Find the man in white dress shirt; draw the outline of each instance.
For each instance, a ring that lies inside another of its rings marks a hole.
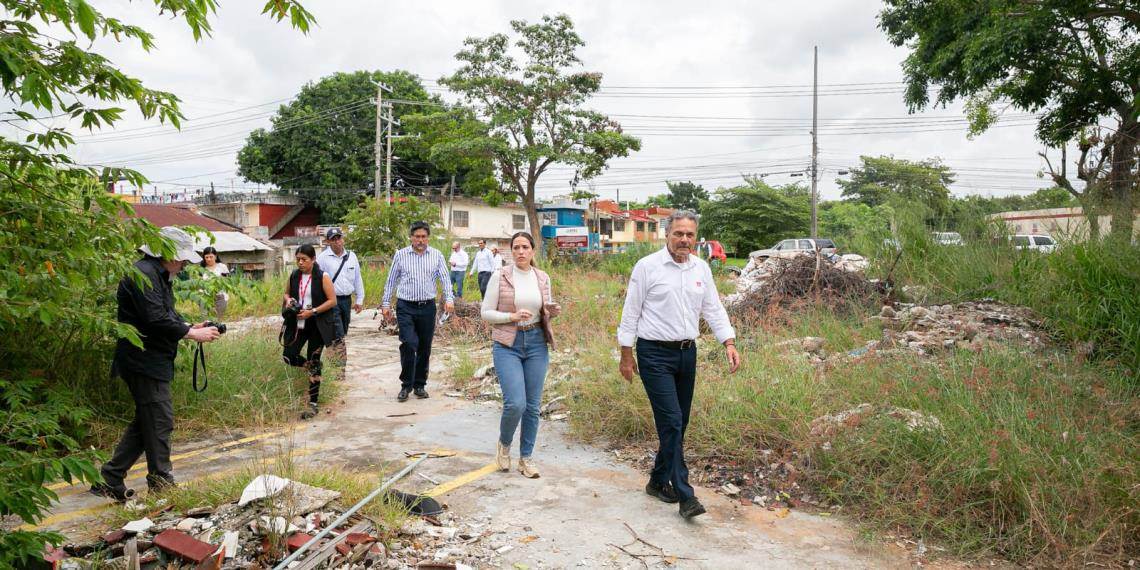
[[[352,312],[360,313],[363,308],[365,291],[360,263],[355,253],[346,249],[344,245],[344,235],[340,228],[335,227],[329,229],[326,234],[327,247],[323,249],[316,259],[322,270],[332,276],[337,303],[336,308],[338,313],[336,339],[341,341],[347,334]],[[355,303],[352,302],[355,295]]]
[[[481,297],[485,296],[487,285],[493,272],[499,268],[494,265],[493,255],[490,250],[486,247],[486,241],[482,239],[477,242],[479,248],[471,265],[471,273],[476,274]]]
[[[455,297],[460,298],[463,296],[463,288],[464,280],[469,262],[468,254],[461,247],[461,243],[455,240],[452,244],[452,252],[449,257],[450,271],[453,292]]]
[[[648,494],[668,503],[680,503],[679,512],[686,519],[706,513],[688,481],[688,472],[683,453],[684,434],[688,424],[695,384],[697,351],[695,342],[699,334],[699,318],[703,316],[719,342],[725,346],[730,371],[735,373],[742,362],[735,346],[735,333],[717,292],[711,271],[707,263],[694,254],[698,223],[694,213],[678,210],[666,220],[667,247],[643,258],[635,265],[629,283],[618,334],[621,351],[619,372],[629,382],[635,374],[639,374],[650,401],[659,438],[659,448],[646,490]],[[637,349],[635,362],[633,347]]]

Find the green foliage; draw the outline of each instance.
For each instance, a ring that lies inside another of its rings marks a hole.
[[[690,181],[684,182],[674,182],[670,181],[666,183],[669,192],[668,199],[669,201],[668,206],[675,208],[699,212],[701,202],[709,199],[709,193],[700,185],[694,184]]]
[[[0,210],[7,222],[0,227],[0,312],[0,410],[5,420],[0,426],[0,515],[15,515],[32,524],[40,520],[55,495],[44,485],[59,480],[93,482],[98,479],[91,452],[79,450],[92,413],[85,402],[76,402],[64,385],[80,381],[96,387],[106,386],[111,343],[120,336],[139,344],[137,331],[114,320],[114,296],[117,280],[131,272],[137,246],[146,244],[167,253],[172,245],[161,241],[155,228],[133,218],[129,207],[104,191],[106,181],[123,179],[140,186],[146,179],[130,170],[78,167],[64,151],[75,140],[65,127],[45,127],[42,118],[77,120],[81,128],[106,127],[119,120],[124,110],[102,104],[130,100],[142,115],[178,126],[181,116],[175,95],[145,88],[139,80],[125,74],[90,47],[99,41],[132,42],[149,51],[155,39],[146,31],[104,14],[85,1],[0,1],[6,13],[0,47],[0,88],[17,109],[4,114],[3,121],[28,133],[23,142],[0,138]],[[24,564],[40,554],[45,543],[57,544],[63,537],[48,531],[0,531],[0,567]],[[155,3],[161,12],[184,20],[196,39],[210,33],[209,16],[217,9],[214,0],[168,0]],[[312,17],[292,0],[270,0],[263,11],[276,19],[289,17],[296,27],[304,29]]]
[[[610,159],[641,149],[639,140],[622,132],[619,124],[605,115],[585,108],[586,101],[600,88],[602,74],[575,70],[582,64],[576,53],[584,44],[567,15],[544,16],[540,23],[532,24],[517,19],[510,24],[518,39],[512,43],[504,33],[482,38],[468,38],[456,56],[462,66],[439,82],[458,94],[471,111],[448,111],[421,119],[420,124],[438,126],[459,125],[455,130],[432,129],[427,137],[432,141],[430,155],[493,160],[500,176],[502,191],[523,202],[532,227],[540,226],[536,209],[536,183],[553,164],[565,164],[577,168],[579,179],[589,179],[601,173]],[[475,125],[476,116],[485,126]],[[524,59],[515,59],[518,52]]]
[[[861,156],[862,166],[852,169],[849,180],[838,179],[837,183],[842,189],[842,197],[874,207],[896,200],[920,203],[931,209],[936,216],[947,213],[950,200],[949,184],[953,183],[953,176],[949,168],[941,164],[940,160],[933,159],[917,162],[885,156],[875,157]]]
[[[238,155],[239,174],[249,181],[272,184],[291,193],[296,193],[321,208],[321,223],[335,224],[368,193],[375,179],[376,83],[383,83],[392,90],[384,95],[391,99],[440,104],[439,98],[428,95],[417,76],[405,71],[381,72],[358,71],[351,73],[336,73],[305,85],[293,100],[280,107],[272,119],[273,126],[269,130],[259,129],[252,131]],[[437,165],[422,146],[399,146],[399,160],[393,162],[392,184],[403,179],[403,187],[441,185],[459,168],[455,164]],[[420,111],[416,105],[394,105],[394,116],[398,122],[405,116]]]
[[[810,199],[801,186],[795,185],[773,188],[757,178],[749,178],[746,185],[717,191],[711,200],[702,202],[701,235],[706,238],[719,240],[725,246],[727,251],[743,255],[754,249],[770,246],[784,238],[807,235],[810,216]]]
[[[959,98],[971,98],[970,113],[976,133],[994,122],[991,112],[982,108],[998,100],[1022,111],[1041,113],[1036,136],[1048,146],[1058,147],[1080,139],[1083,154],[1088,152],[1086,130],[1112,121],[1114,128],[1103,140],[1095,141],[1108,159],[1106,202],[1114,213],[1112,233],[1122,243],[1131,238],[1136,180],[1135,163],[1140,134],[1140,26],[1140,11],[1135,2],[1073,2],[1066,0],[1023,1],[1019,0],[887,0],[879,19],[881,27],[895,46],[906,46],[910,53],[902,66],[907,80],[906,102],[914,109],[947,104]],[[1078,173],[1093,189],[1099,186],[1102,174],[1085,172],[1086,160],[1082,153]],[[1057,183],[1072,188],[1063,173]],[[932,86],[937,86],[937,96],[931,93]]]
[[[432,235],[436,234],[439,227],[440,214],[438,207],[426,201],[411,197],[406,197],[389,204],[382,200],[369,199],[345,216],[345,224],[353,228],[346,238],[346,246],[362,256],[380,256],[389,257],[408,244],[409,226],[416,221],[424,221],[432,226]]]
[[[822,202],[819,208],[819,229],[821,237],[833,239],[845,251],[865,251],[891,237],[891,223],[895,210],[886,204],[873,207],[857,202]]]

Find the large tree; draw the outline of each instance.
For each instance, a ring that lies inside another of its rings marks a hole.
[[[953,181],[953,176],[949,169],[936,159],[915,162],[886,156],[875,157],[861,156],[862,166],[851,169],[850,178],[836,180],[842,190],[842,197],[873,207],[898,199],[921,202],[937,215],[945,214],[948,210],[950,195],[949,186]]]
[[[748,177],[745,184],[737,187],[717,190],[711,198],[701,203],[701,237],[715,238],[722,242],[729,251],[744,254],[756,248],[767,247],[784,238],[805,236],[808,231],[810,215],[810,195],[801,185],[791,185],[775,188],[755,177]]]
[[[396,101],[392,113],[398,122],[406,115],[421,112],[421,106],[442,104],[438,98],[430,96],[416,76],[406,71],[380,72],[357,71],[350,73],[336,73],[305,85],[294,99],[279,108],[272,120],[272,128],[253,130],[238,155],[239,172],[247,181],[271,184],[309,200],[321,208],[323,223],[339,223],[347,212],[369,194],[375,178],[376,104],[377,82],[391,89],[384,96]],[[400,147],[399,158],[393,162],[392,181],[403,189],[422,193],[422,188],[443,186],[457,170],[442,168],[430,160],[425,149],[410,145]]]
[[[115,124],[125,111],[118,103],[132,104],[143,117],[177,125],[182,117],[176,95],[146,88],[140,80],[126,74],[92,47],[120,41],[149,51],[156,43],[151,33],[98,10],[85,0],[0,0],[4,13],[0,27],[0,89],[11,105],[0,120],[22,131],[18,140],[0,134],[0,210],[6,214],[0,229],[0,286],[5,300],[0,304],[0,491],[0,517],[15,516],[30,524],[39,523],[57,497],[52,482],[93,483],[100,480],[90,449],[82,443],[93,408],[75,396],[77,391],[107,391],[110,350],[118,336],[142,346],[136,330],[115,320],[114,285],[125,274],[141,275],[131,267],[143,242],[169,254],[171,245],[162,243],[154,227],[132,216],[130,206],[106,192],[107,183],[124,179],[139,186],[147,181],[138,172],[122,169],[98,169],[74,163],[67,150],[74,142],[71,127],[98,128]],[[65,538],[57,532],[5,526],[0,529],[0,568],[23,567],[41,563],[45,543],[57,544]],[[183,20],[195,38],[208,36],[215,0],[156,0],[157,12]],[[288,18],[296,28],[307,30],[312,16],[293,0],[269,0],[262,10],[277,20]]]
[[[887,0],[879,24],[894,44],[911,50],[903,66],[907,84],[906,100],[913,110],[968,97],[976,129],[983,129],[993,122],[990,103],[1007,104],[1025,111],[1042,113],[1036,136],[1049,146],[1060,147],[1077,140],[1081,153],[1077,171],[1097,197],[1075,189],[1063,167],[1051,171],[1057,184],[1069,190],[1089,209],[1095,197],[1113,214],[1112,236],[1126,241],[1132,232],[1137,174],[1137,149],[1140,142],[1140,6],[1133,0]],[[1113,122],[1106,135],[1097,136],[1098,127],[1108,121]],[[1088,161],[1095,154],[1101,155],[1091,168]]]
[[[695,184],[690,181],[682,182],[667,181],[666,184],[669,191],[669,203],[671,207],[698,212],[699,210],[701,201],[709,199],[709,193],[701,185]]]
[[[585,108],[586,100],[600,89],[601,74],[579,70],[581,63],[576,52],[584,44],[567,15],[543,16],[541,23],[511,21],[511,28],[518,37],[513,43],[505,34],[465,39],[465,47],[455,56],[462,64],[454,73],[441,79],[441,83],[462,97],[463,101],[487,127],[483,133],[467,132],[457,136],[439,135],[431,151],[432,155],[484,156],[494,160],[504,193],[521,201],[526,209],[532,230],[537,232],[540,226],[537,210],[537,183],[552,165],[561,164],[576,167],[579,181],[589,179],[601,173],[610,159],[629,155],[630,150],[640,150],[640,140],[623,133],[620,125],[603,114]]]

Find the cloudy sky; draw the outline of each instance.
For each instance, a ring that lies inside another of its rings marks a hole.
[[[148,54],[135,46],[101,42],[95,48],[148,85],[178,94],[188,118],[181,132],[133,118],[108,131],[82,136],[76,153],[81,162],[127,164],[142,171],[160,192],[179,192],[213,183],[221,189],[255,187],[236,176],[235,155],[249,130],[268,125],[272,112],[308,82],[338,71],[405,69],[433,83],[456,67],[454,56],[465,38],[509,31],[510,19],[538,20],[543,14],[568,13],[587,45],[579,51],[586,70],[604,73],[603,89],[590,106],[612,115],[643,142],[642,152],[612,162],[608,172],[594,181],[602,196],[638,199],[663,192],[665,180],[691,180],[711,189],[739,183],[741,173],[764,175],[772,185],[802,180],[810,162],[812,47],[819,45],[821,197],[838,198],[837,172],[858,164],[859,154],[886,154],[912,159],[940,157],[960,174],[954,193],[994,195],[1030,192],[1047,184],[1036,175],[1041,166],[1030,117],[1011,109],[1005,122],[973,140],[967,140],[961,106],[909,115],[902,99],[900,63],[906,52],[890,45],[875,24],[880,4],[869,0],[759,1],[481,1],[307,1],[319,23],[307,36],[259,15],[257,2],[226,1],[214,21],[213,37],[196,43],[181,21],[155,15],[153,3],[100,2],[102,10],[154,32],[159,47]],[[567,192],[566,170],[553,172],[539,184],[547,198]]]

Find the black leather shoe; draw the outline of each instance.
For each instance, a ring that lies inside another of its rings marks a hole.
[[[396,399],[401,402],[407,401],[409,394],[409,390],[403,387],[400,391]]]
[[[429,398],[429,395],[425,388],[415,388],[414,393],[417,398],[424,399]]]
[[[671,484],[659,485],[651,481],[645,486],[645,492],[649,495],[658,499],[666,503],[675,503],[679,502],[679,498]]]
[[[305,409],[300,416],[302,420],[307,420],[312,418],[318,415],[319,411],[317,404],[312,402],[307,405]]]
[[[135,495],[135,490],[125,487],[112,487],[103,482],[90,487],[89,492],[93,495],[108,498],[120,503],[124,503],[129,499]]]
[[[680,503],[679,511],[681,516],[687,519],[689,519],[706,513],[706,510],[696,497],[688,499]]]

